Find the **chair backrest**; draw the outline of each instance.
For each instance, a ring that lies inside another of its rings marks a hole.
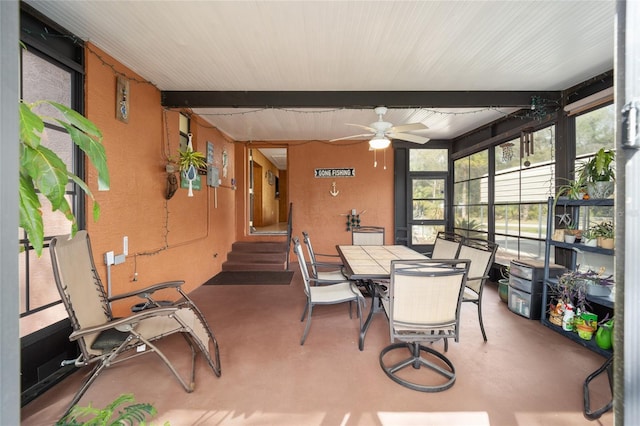
[[[303,240],[307,248],[308,256],[309,254],[309,259],[311,266],[313,277],[317,278],[318,277],[317,273],[318,273],[317,269],[315,253],[314,253],[311,242],[309,236],[307,232],[304,231],[302,232],[303,236]]]
[[[423,259],[419,260],[395,260],[391,262],[391,277],[389,291],[389,310],[390,336],[392,341],[397,340],[408,341],[435,340],[443,337],[458,338],[460,307],[469,265],[469,261],[451,260],[438,260]]]
[[[306,263],[300,243],[298,238],[294,237],[292,240],[294,245],[294,252],[298,260],[299,265],[301,273],[303,278],[305,294],[310,298],[310,276],[307,267]]]
[[[467,287],[480,294],[484,284],[488,278],[490,269],[492,266],[498,246],[497,244],[489,241],[478,239],[465,239],[460,248],[458,255],[458,259],[467,259],[471,260],[467,282]]]
[[[85,230],[79,230],[73,238],[68,235],[54,237],[50,243],[50,252],[54,276],[57,287],[68,314],[74,331],[85,328],[104,324],[113,318],[107,295],[98,274],[94,263],[89,236]],[[81,349],[85,354],[97,335],[90,335],[83,339],[78,340]]]
[[[384,245],[385,237],[385,231],[384,227],[370,226],[365,226],[361,227],[352,229],[352,245]]]
[[[433,251],[431,255],[431,259],[456,259],[458,254],[463,237],[460,235],[451,232],[441,231],[437,234],[435,241]]]

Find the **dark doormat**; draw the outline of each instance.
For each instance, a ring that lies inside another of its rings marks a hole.
[[[292,271],[222,271],[207,281],[204,285],[290,285],[294,272]]]

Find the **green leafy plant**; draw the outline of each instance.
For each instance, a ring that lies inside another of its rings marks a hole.
[[[109,178],[101,131],[90,121],[77,112],[64,105],[51,101],[42,100],[30,104],[20,101],[19,106],[20,127],[19,206],[19,217],[20,225],[25,231],[38,256],[42,253],[44,238],[44,230],[42,216],[42,206],[37,192],[45,196],[51,204],[52,211],[60,210],[71,223],[71,233],[75,234],[78,228],[75,216],[65,196],[68,181],[72,180],[88,195],[93,199],[93,216],[95,221],[99,218],[100,208],[88,187],[82,179],[69,171],[66,165],[53,151],[41,144],[45,121],[62,126],[69,134],[72,140],[87,156],[98,172],[98,179],[102,187],[109,188]],[[34,112],[34,108],[44,104],[52,106],[62,114],[63,118],[58,118],[42,116]]]
[[[94,408],[90,403],[88,407],[74,406],[69,413],[57,422],[55,426],[109,426],[132,425],[138,424],[145,425],[145,420],[148,415],[152,417],[156,415],[157,411],[151,404],[145,403],[136,403],[133,394],[122,394],[104,408]],[[126,403],[131,403],[129,406],[119,407]],[[169,426],[168,421],[163,424]]]
[[[207,167],[206,158],[204,154],[198,151],[195,151],[187,149],[179,151],[179,155],[178,166],[181,171],[185,171],[192,165],[197,169],[201,169]]]
[[[575,180],[563,179],[568,183],[561,185],[557,188],[556,199],[563,196],[570,198],[568,199],[576,200],[581,199],[586,191],[586,182],[583,174],[579,173]]]
[[[584,282],[584,279],[579,271],[575,270],[564,273],[558,279],[558,285],[550,287],[551,293],[554,298],[561,301],[564,304],[570,304],[572,305],[581,311],[586,311],[589,305],[586,298],[586,286]]]
[[[579,173],[582,179],[586,182],[600,182],[615,181],[615,172],[612,166],[615,154],[613,151],[607,150],[601,147],[595,155],[581,166]]]
[[[510,265],[503,267],[500,268],[500,274],[503,280],[504,279],[509,280],[510,278]]]
[[[595,237],[608,238],[614,238],[614,226],[612,221],[605,221],[592,225],[590,229]]]
[[[607,276],[603,275],[603,271],[597,272],[591,269],[584,271],[579,271],[579,264],[575,270],[564,273],[558,279],[558,284],[550,287],[552,295],[557,299],[566,304],[571,304],[582,312],[588,311],[590,306],[587,300],[587,285],[597,285],[607,287],[611,287],[614,283],[612,274]]]
[[[597,238],[597,236],[593,226],[592,226],[582,232],[582,238],[586,240],[592,240]]]

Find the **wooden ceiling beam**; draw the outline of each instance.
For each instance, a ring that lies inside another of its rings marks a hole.
[[[383,106],[390,108],[462,108],[485,107],[528,107],[534,98],[541,99],[546,103],[550,101],[559,102],[562,91],[162,91],[162,105],[166,107],[189,108],[332,108],[365,109]]]

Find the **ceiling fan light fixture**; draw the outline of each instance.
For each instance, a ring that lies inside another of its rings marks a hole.
[[[383,149],[387,148],[390,144],[391,142],[387,137],[383,136],[377,136],[377,135],[369,141],[369,144],[372,149]]]

